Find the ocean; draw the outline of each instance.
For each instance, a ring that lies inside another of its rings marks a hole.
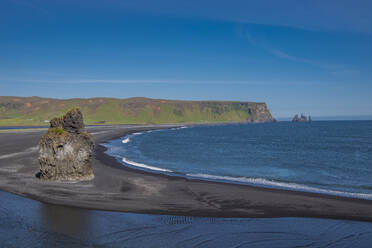
[[[111,141],[106,144],[108,154],[115,157],[125,166],[152,172],[208,180],[268,187],[327,194],[366,199],[372,199],[372,121],[316,121],[312,123],[294,123],[288,122],[253,124],[233,124],[183,127],[166,130],[152,131],[136,133]]]

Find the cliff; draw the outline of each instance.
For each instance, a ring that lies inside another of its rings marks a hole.
[[[208,122],[212,123],[225,122],[271,122],[275,121],[265,103],[245,102],[211,101],[188,101],[168,100],[141,98],[116,99],[112,98],[72,99],[54,99],[34,97],[22,97],[0,96],[0,125],[4,126],[17,125],[47,125],[52,117],[66,113],[70,108],[79,107],[84,114],[86,124],[154,124],[177,123],[204,123]]]

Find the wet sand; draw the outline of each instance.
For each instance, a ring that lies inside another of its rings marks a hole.
[[[87,130],[93,134],[96,144],[93,166],[95,174],[95,179],[87,182],[67,183],[42,181],[35,177],[39,169],[37,154],[37,147],[40,137],[45,131],[16,132],[12,133],[0,133],[0,189],[46,203],[92,209],[154,214],[182,215],[189,216],[220,217],[310,217],[372,221],[372,201],[319,194],[248,186],[188,179],[178,177],[154,174],[128,168],[104,153],[105,148],[99,144],[112,139],[121,137],[132,132],[171,127],[172,126],[114,126],[92,127]]]
[[[370,248],[372,243],[372,223],[366,222],[309,218],[208,218],[187,216],[153,215],[105,211],[99,211],[46,204],[12,194],[0,191],[0,247],[8,247],[25,248],[38,247],[55,248],[62,247],[85,248],[89,247],[102,248],[144,247],[148,248],[171,247],[201,247],[205,248],[228,247],[252,248],[295,247],[347,247]]]

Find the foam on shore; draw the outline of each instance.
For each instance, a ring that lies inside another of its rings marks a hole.
[[[236,177],[228,176],[220,176],[207,174],[203,174],[199,173],[193,174],[192,173],[188,174],[176,173],[178,174],[173,176],[185,176],[189,178],[193,178],[197,179],[223,182],[232,183],[242,184],[254,186],[258,186],[268,188],[281,189],[297,191],[313,193],[317,193],[329,195],[341,196],[345,197],[363,199],[372,200],[372,194],[362,193],[358,193],[341,191],[324,189],[295,183],[283,182],[261,178]],[[170,170],[149,165],[129,160],[123,156],[122,161],[123,162],[132,166],[157,172],[161,172],[174,173],[174,172]]]
[[[365,199],[372,200],[372,194],[362,193],[357,193],[340,191],[324,189],[315,187],[308,186],[300,184],[294,183],[281,182],[262,178],[235,177],[227,176],[220,176],[205,174],[201,174],[197,173],[195,174],[186,174],[188,177],[204,179],[215,181],[220,181],[240,183],[247,184],[255,186],[268,187],[272,188],[292,190],[297,191],[317,193],[340,196],[355,198]]]
[[[123,157],[122,159],[122,163],[123,162],[130,165],[141,168],[155,171],[167,172],[171,173],[172,171],[170,170],[157,167],[144,164],[132,161],[127,159],[128,158]]]
[[[131,141],[130,137],[131,137],[143,134],[143,132],[137,132],[133,133],[124,137],[126,138],[123,140],[122,141],[123,144],[126,144],[130,142]],[[188,128],[189,127],[183,126],[180,127],[168,129],[169,130],[176,130]],[[156,131],[164,131],[160,129],[158,130],[150,130],[146,131],[146,133],[150,133]]]

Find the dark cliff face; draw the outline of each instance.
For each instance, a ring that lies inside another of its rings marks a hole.
[[[50,122],[50,127],[48,131],[41,139],[39,145],[40,178],[47,180],[70,181],[89,180],[95,177],[94,176],[92,166],[92,157],[94,146],[94,142],[92,136],[84,130],[83,116],[79,109],[73,109],[61,118],[53,118]]]
[[[276,122],[276,121],[271,114],[268,108],[267,107],[266,103],[264,103],[257,105],[257,106],[253,112],[250,122],[259,122],[257,123],[264,122]]]

